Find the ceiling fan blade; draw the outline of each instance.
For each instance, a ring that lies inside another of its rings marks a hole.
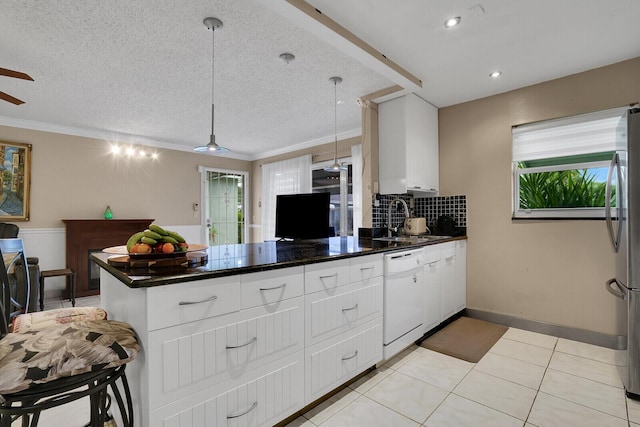
[[[28,74],[20,72],[2,68],[0,68],[0,75],[27,80],[33,81],[33,77],[32,79]]]
[[[21,100],[11,96],[5,93],[0,91],[0,99],[12,103],[16,105],[20,105],[24,103],[25,102]]]

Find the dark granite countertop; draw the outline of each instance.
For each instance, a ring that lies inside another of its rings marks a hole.
[[[108,264],[108,258],[113,255],[101,252],[91,252],[91,259],[123,283],[132,288],[148,287],[183,282],[235,275],[296,266],[385,252],[414,248],[456,240],[466,239],[466,236],[427,241],[412,241],[392,242],[350,237],[336,237],[292,242],[286,241],[210,246],[207,250],[208,260],[205,265],[197,266],[168,268],[122,269]]]

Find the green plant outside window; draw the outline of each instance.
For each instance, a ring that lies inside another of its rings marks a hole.
[[[517,162],[516,166],[517,188],[517,198],[516,217],[604,217],[606,198],[606,182],[610,161],[614,152],[592,154]],[[615,192],[615,182],[612,186],[611,205],[615,207],[616,203]]]

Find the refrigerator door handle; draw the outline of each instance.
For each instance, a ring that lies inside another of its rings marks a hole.
[[[615,168],[617,171],[618,179],[620,178],[619,161],[619,156],[617,152],[613,156],[609,170],[606,184],[605,201],[605,211],[607,228],[611,242],[615,252],[617,252],[619,245],[621,228],[619,226],[617,236],[614,234],[613,227],[613,223],[611,215],[611,204],[612,182],[613,172]],[[617,209],[620,214],[620,208],[618,205]],[[620,180],[618,180],[618,186],[619,187]],[[621,220],[619,216],[617,220]]]
[[[605,286],[607,290],[608,291],[615,296],[623,300],[627,299],[626,289],[618,282],[616,278],[613,278],[606,281]],[[612,284],[616,283],[615,284],[618,289],[613,289]]]

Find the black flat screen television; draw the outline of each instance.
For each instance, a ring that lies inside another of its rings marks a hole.
[[[276,214],[275,237],[293,239],[312,239],[329,237],[330,232],[329,225],[330,193],[316,193],[277,195],[276,204]]]

